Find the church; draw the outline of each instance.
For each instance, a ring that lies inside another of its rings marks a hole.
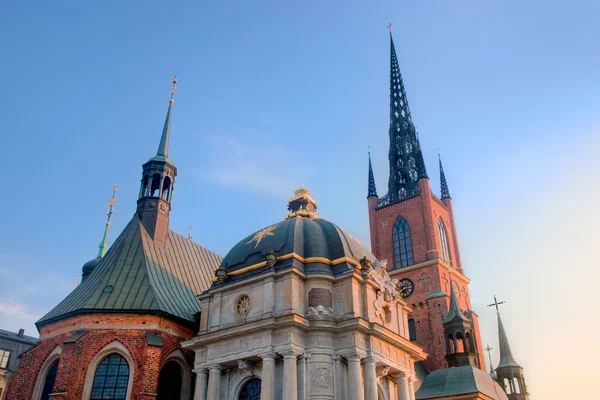
[[[168,228],[177,169],[169,154],[171,116],[176,82],[175,78],[157,153],[144,163],[135,213],[109,249],[107,243],[114,194],[98,256],[83,265],[81,284],[36,323],[40,336],[38,344],[21,355],[17,373],[10,379],[6,400],[155,400],[291,400],[324,399],[347,400],[487,399],[528,400],[523,369],[514,359],[498,312],[500,363],[487,374],[477,313],[471,309],[468,278],[462,265],[450,192],[440,159],[440,197],[433,193],[402,79],[393,39],[390,31],[390,70],[389,181],[386,195],[379,197],[369,154],[367,202],[371,242],[370,250],[338,225],[319,217],[317,201],[309,189],[301,185],[282,206],[281,221],[256,230],[243,238],[231,238],[234,245],[224,258]]]

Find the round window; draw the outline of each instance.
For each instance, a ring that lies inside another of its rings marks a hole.
[[[250,300],[249,296],[245,295],[243,295],[237,300],[236,307],[236,314],[239,316],[243,316],[247,314],[249,310],[250,304]]]

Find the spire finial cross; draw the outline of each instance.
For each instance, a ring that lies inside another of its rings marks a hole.
[[[389,22],[387,26],[387,27],[389,30],[390,35],[392,35],[392,26],[393,26],[391,22]]]
[[[191,224],[188,228],[188,235],[187,239],[190,240],[193,238],[192,233],[192,226]]]
[[[174,93],[176,89],[177,79],[177,77],[175,76],[172,81],[172,87],[171,92],[170,103],[173,103],[174,101]]]
[[[493,369],[492,364],[491,351],[494,349],[488,344],[484,350],[484,351],[488,352],[489,359],[490,365],[490,371],[494,370]]]
[[[498,302],[495,294],[494,297],[494,303],[488,305],[488,307],[492,307],[492,306],[496,308],[496,313],[499,314],[499,305],[505,304],[505,301]]]
[[[107,212],[107,220],[106,225],[110,225],[110,219],[114,211],[114,205],[117,199],[116,198],[116,191],[118,187],[118,183],[114,183],[116,184],[112,186],[113,192],[111,199],[108,202],[108,204],[109,208]]]

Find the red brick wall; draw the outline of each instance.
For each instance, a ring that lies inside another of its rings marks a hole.
[[[393,271],[395,266],[392,231],[397,218],[401,215],[410,225],[414,264],[430,261],[430,265],[407,271],[402,269],[391,272],[396,279],[409,278],[414,284],[415,288],[413,294],[405,300],[414,308],[409,317],[415,320],[417,331],[417,342],[429,355],[424,364],[431,370],[446,368],[446,350],[440,310],[446,315],[449,304],[450,282],[447,268],[437,260],[442,257],[438,225],[438,219],[442,219],[447,233],[452,266],[462,273],[451,199],[440,201],[431,194],[429,180],[423,179],[419,181],[420,195],[379,209],[374,197],[368,200],[372,252],[379,260],[388,260],[388,270]],[[466,281],[454,275],[453,281],[458,285],[461,292],[459,303],[461,309],[466,310],[471,308]],[[477,318],[474,314],[474,328],[479,354],[480,363],[484,367],[482,349]],[[437,292],[444,292],[445,296],[428,299],[430,295]]]
[[[65,392],[63,396],[54,396],[67,400],[81,400],[88,367],[94,356],[108,344],[117,341],[127,348],[134,360],[134,376],[131,399],[154,399],[155,396],[140,395],[140,393],[156,393],[160,368],[165,358],[176,349],[181,349],[186,358],[190,371],[193,364],[193,354],[181,348],[180,343],[184,339],[193,337],[193,330],[157,316],[135,315],[102,315],[94,314],[74,317],[45,326],[40,330],[40,344],[22,355],[20,365],[8,388],[6,400],[31,400],[35,383],[41,368],[48,355],[58,346],[62,347],[54,393]],[[146,331],[143,327],[128,329],[105,327],[110,323],[126,324],[159,325],[164,346],[160,347],[147,346]],[[85,329],[90,331],[73,344],[63,344],[64,340],[73,334],[77,329]],[[91,323],[98,326],[92,328],[80,326]],[[172,334],[163,332],[168,329]]]

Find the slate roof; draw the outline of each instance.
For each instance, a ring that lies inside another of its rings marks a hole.
[[[500,360],[499,364],[496,368],[511,367],[522,368],[513,358],[509,342],[499,313],[497,314],[499,335],[500,355]]]
[[[486,372],[471,366],[462,366],[433,371],[425,379],[420,389],[416,392],[415,397],[418,400],[442,398],[474,393],[481,393],[495,400],[508,400],[507,396],[502,389]]]
[[[136,215],[131,220],[89,277],[52,310],[37,322],[39,326],[77,314],[100,312],[143,313],[158,313],[193,323],[200,308],[196,295],[201,293],[210,287],[210,281],[223,258],[169,229],[165,245],[159,245],[154,242]]]
[[[22,343],[27,344],[33,345],[37,344],[38,340],[38,338],[33,337],[26,335],[20,336],[16,333],[0,329],[0,339],[4,339]]]

